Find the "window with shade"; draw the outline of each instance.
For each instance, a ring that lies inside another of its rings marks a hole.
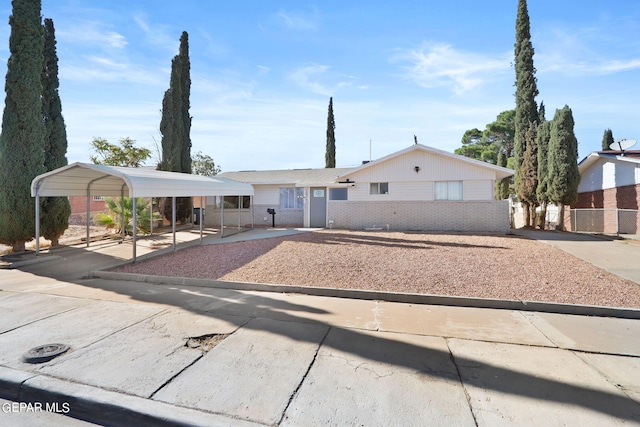
[[[439,182],[435,182],[435,186],[434,190],[435,196],[435,200],[463,200],[463,185],[462,181],[441,181]]]

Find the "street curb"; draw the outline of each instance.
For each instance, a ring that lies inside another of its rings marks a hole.
[[[91,386],[66,381],[51,377],[23,372],[0,366],[0,398],[8,399],[15,402],[34,403],[41,403],[44,411],[45,404],[49,404],[55,411],[64,415],[101,425],[118,426],[144,425],[149,426],[223,426],[256,427],[261,425],[225,416],[172,405],[167,403],[137,396],[128,395]]]
[[[238,282],[191,278],[121,273],[110,271],[91,271],[91,277],[109,280],[142,282],[160,285],[188,286],[246,291],[255,291],[281,293],[294,293],[306,295],[405,303],[432,305],[467,307],[525,311],[603,317],[608,317],[630,319],[640,319],[640,310],[636,309],[599,306],[579,305],[516,300],[504,300],[463,297],[362,290],[302,286],[245,282]]]

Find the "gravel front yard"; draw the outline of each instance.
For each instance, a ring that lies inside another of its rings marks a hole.
[[[199,246],[121,268],[117,271],[145,274],[267,283],[386,291],[442,295],[640,308],[640,285],[618,277],[548,245],[516,236],[388,232],[357,232],[338,230],[324,230],[291,236],[216,245]]]

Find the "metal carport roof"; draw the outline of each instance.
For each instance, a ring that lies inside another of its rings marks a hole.
[[[109,196],[114,197],[127,196],[135,199],[141,197],[172,197],[174,216],[173,224],[174,244],[175,251],[175,197],[238,196],[254,196],[253,185],[219,177],[206,177],[197,175],[160,171],[143,168],[131,168],[83,163],[77,162],[40,175],[34,178],[31,185],[31,193],[36,205],[36,236],[40,234],[39,197],[72,196]],[[134,207],[133,222],[133,261],[136,261],[136,216]],[[39,238],[36,238],[36,253],[39,253]],[[89,245],[89,226],[87,222],[87,245]],[[201,240],[203,223],[201,219],[200,224]]]
[[[152,170],[144,168],[132,168],[82,163],[77,162],[57,169],[38,176],[32,180],[31,191],[32,196],[108,196],[117,197],[123,195],[130,197],[173,197],[254,195],[253,187],[248,184],[221,177],[208,177],[196,175]]]

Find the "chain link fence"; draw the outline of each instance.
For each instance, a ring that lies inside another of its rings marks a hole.
[[[571,231],[614,234],[638,234],[640,229],[640,216],[638,210],[624,209],[583,208],[581,209],[571,209]]]

